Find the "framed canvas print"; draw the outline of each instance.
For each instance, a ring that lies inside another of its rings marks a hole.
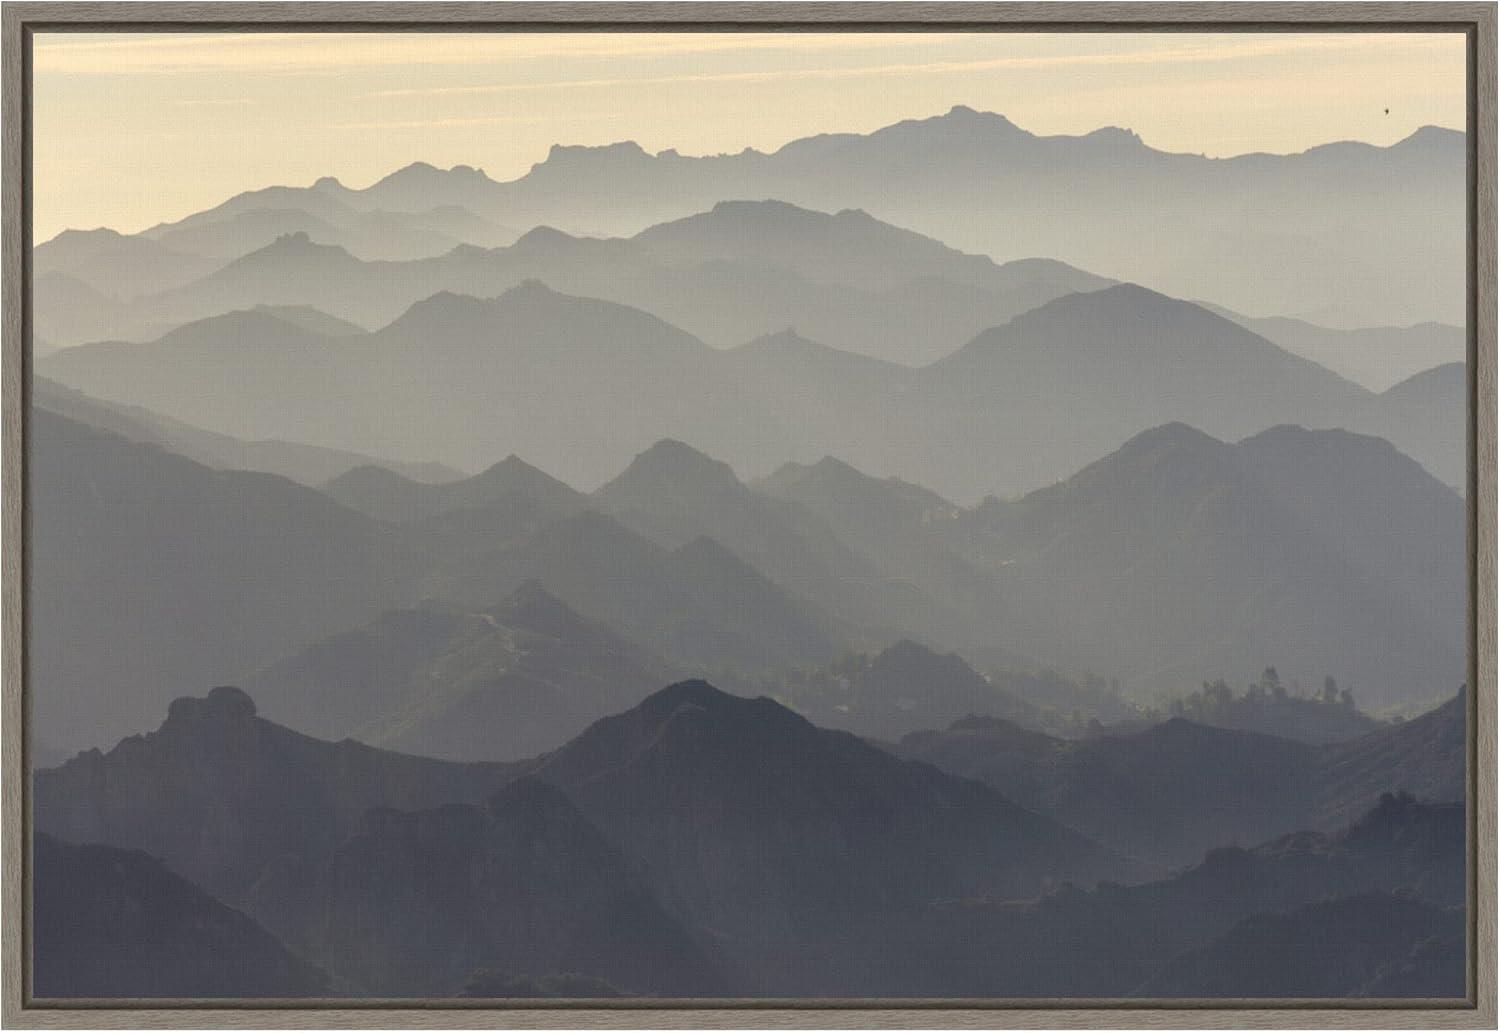
[[[1494,1026],[1495,7],[1481,4],[15,4],[4,15],[4,1021],[11,1026],[1475,1026]]]

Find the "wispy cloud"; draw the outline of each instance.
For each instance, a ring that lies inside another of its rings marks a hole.
[[[171,102],[177,107],[234,107],[250,105],[254,102],[249,98],[180,98]]]
[[[1393,37],[1365,34],[1228,40],[1135,51],[1039,55],[816,68],[786,68],[746,71],[587,78],[534,82],[515,82],[375,90],[367,95],[385,98],[458,96],[660,85],[815,80],[955,74],[1002,70],[1053,69],[1078,67],[1216,64],[1312,51],[1342,51],[1368,49],[1374,44],[1388,48]],[[1435,36],[1407,36],[1399,43],[1410,49],[1433,49],[1445,45],[1445,41]]]
[[[192,72],[243,70],[316,73],[334,69],[493,65],[497,63],[554,58],[623,58],[739,52],[800,52],[878,50],[904,46],[931,46],[945,38],[931,34],[727,33],[566,33],[544,32],[437,33],[355,33],[112,35],[36,34],[33,42],[34,64],[39,73],[162,75]]]
[[[481,116],[477,117],[442,117],[426,119],[368,121],[337,123],[324,127],[333,130],[361,130],[437,129],[503,125],[534,125],[546,123],[553,120],[545,117],[507,116]]]

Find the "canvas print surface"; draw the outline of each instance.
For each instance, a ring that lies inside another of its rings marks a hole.
[[[1467,449],[1465,37],[1455,33],[581,33],[41,34],[34,37],[27,692],[32,801],[32,991],[37,999],[400,998],[1458,999],[1466,995]]]

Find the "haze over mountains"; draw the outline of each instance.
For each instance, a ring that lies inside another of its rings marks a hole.
[[[1401,404],[1374,395],[1201,308],[1128,285],[1064,296],[981,334],[944,359],[914,370],[836,351],[792,333],[722,352],[638,309],[561,293],[531,280],[491,300],[435,294],[375,333],[332,336],[303,329],[268,311],[245,310],[194,322],[148,344],[103,343],[63,350],[38,361],[43,374],[104,399],[148,408],[219,433],[248,439],[289,438],[323,447],[475,469],[494,463],[496,451],[512,451],[570,482],[592,488],[653,441],[671,436],[726,459],[749,476],[768,473],[787,459],[808,462],[832,453],[876,474],[900,476],[960,500],[1027,490],[1059,479],[1141,430],[1177,419],[1218,435],[1240,436],[1280,423],[1377,429],[1420,455],[1453,484],[1464,431],[1441,396],[1414,394]]]
[[[257,190],[144,234],[73,230],[36,248],[29,458],[29,687],[37,831],[38,972],[51,993],[408,996],[1443,996],[1463,993],[1468,610],[1462,135],[1430,127],[1387,149],[1351,144],[1219,160],[1156,152],[1124,129],[1048,139],[961,106],[940,117],[714,158],[562,146],[514,183],[418,163],[360,191],[329,180]]]
[[[313,238],[374,257],[394,256],[398,247],[361,252],[350,229],[381,214],[398,225],[406,255],[422,249],[416,233],[492,247],[497,223],[514,227],[549,225],[627,235],[734,198],[773,198],[829,212],[855,207],[962,248],[1006,258],[1051,257],[1120,278],[1147,282],[1178,296],[1210,298],[1240,311],[1371,326],[1463,320],[1464,133],[1427,126],[1390,148],[1338,142],[1293,155],[1254,154],[1224,159],[1156,151],[1126,129],[1110,127],[1078,137],[1038,137],[999,115],[958,106],[941,116],[899,123],[867,135],[835,134],[794,141],[776,151],[690,158],[669,150],[652,156],[630,141],[601,147],[558,146],[519,180],[502,184],[465,165],[445,171],[417,162],[362,190],[326,178],[307,188],[278,187],[239,196],[216,211],[147,232],[156,242],[190,252],[194,221],[214,226],[250,218],[248,212],[292,213],[274,226],[280,232],[318,230],[314,218],[330,225]],[[234,236],[240,254],[254,236]]]
[[[1239,924],[1331,898],[1355,910],[1324,933],[1350,936],[1373,912],[1354,905],[1360,894],[1400,891],[1420,921],[1390,924],[1372,958],[1347,966],[1345,979],[1366,981],[1434,935],[1462,936],[1450,909],[1464,897],[1462,804],[1425,803],[1389,792],[1331,831],[1272,837],[1263,847],[1217,849],[1179,874],[1127,887],[1105,882],[1088,893],[1068,881],[1027,901],[1045,881],[1139,880],[1152,869],[972,781],[894,757],[847,734],[818,729],[769,699],[737,699],[700,682],[683,682],[593,725],[553,754],[515,765],[457,765],[302,737],[257,716],[251,699],[233,688],[175,701],[161,729],[37,775],[36,819],[47,836],[153,846],[167,866],[140,856],[87,888],[105,914],[138,890],[118,880],[147,877],[172,883],[171,895],[159,895],[142,971],[181,941],[173,930],[188,923],[265,929],[323,968],[334,994],[453,995],[486,968],[538,979],[568,973],[602,983],[589,991],[681,995],[963,994],[974,996],[1149,993],[1147,979],[1183,980],[1181,954],[1246,935]],[[1142,741],[1134,764],[1113,765],[1115,831],[1143,833],[1153,821],[1215,823],[1230,840],[1255,828],[1269,811],[1222,807],[1223,797],[1200,786],[1165,800],[1149,790],[1164,770],[1200,771],[1187,754]],[[86,964],[48,969],[53,992],[81,994],[99,984],[113,927],[102,942],[62,938],[55,949]],[[241,960],[233,985],[252,985],[262,971],[288,997],[313,992],[309,966],[257,946],[259,961]],[[169,986],[224,987],[222,952],[270,939],[259,931],[162,974]],[[1461,754],[1437,754],[1388,735],[1384,756],[1454,785],[1461,776]],[[1057,768],[1072,795],[1042,797],[1048,811],[1078,807],[1093,768],[1081,758]],[[1447,949],[1417,971],[1416,985],[1448,994],[1463,952]],[[42,838],[57,880],[88,855]],[[1333,751],[1324,762],[1284,769],[1285,780],[1347,766],[1348,751]],[[1158,732],[1221,750],[1210,730],[1172,723]],[[1461,730],[1463,709],[1454,705],[1421,720]],[[60,908],[78,906],[60,894],[46,898],[50,937]],[[1069,966],[1054,953],[1065,942],[1090,944]],[[1292,985],[1296,972],[1262,975],[1267,988]],[[215,903],[179,879],[200,883],[243,915]],[[1251,747],[1298,755],[1292,745],[1264,739]],[[953,952],[965,941],[985,944],[985,958]],[[1121,752],[1104,739],[1080,748]]]

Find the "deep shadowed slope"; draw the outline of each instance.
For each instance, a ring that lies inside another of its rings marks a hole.
[[[1143,997],[1240,998],[1309,998],[1376,997],[1461,998],[1466,995],[1466,968],[1464,964],[1465,921],[1461,909],[1449,909],[1387,893],[1371,893],[1310,904],[1284,914],[1263,914],[1245,919],[1209,945],[1181,956],[1135,991]]]
[[[1089,879],[1128,873],[1129,864],[1080,835],[1011,803],[983,786],[894,758],[847,734],[819,729],[769,699],[733,698],[702,682],[685,682],[657,693],[629,712],[602,721],[544,761],[537,775],[563,788],[608,836],[644,861],[666,899],[744,958],[759,958],[759,971],[767,977],[789,962],[793,945],[825,939],[892,908],[967,893],[1025,894],[1050,877]],[[780,971],[775,979],[796,979],[792,972]]]
[[[1295,833],[1250,849],[1214,849],[1198,864],[1167,880],[1128,887],[1107,884],[1086,892],[1067,886],[1034,902],[961,901],[935,907],[909,925],[907,949],[889,949],[888,993],[934,996],[1122,996],[1141,991],[1188,952],[1201,950],[1253,915],[1257,925],[1280,921],[1270,917],[1316,902],[1377,892],[1409,894],[1420,910],[1461,906],[1466,886],[1463,807],[1455,805],[1431,806],[1393,799],[1336,834]],[[1352,944],[1364,938],[1380,908],[1336,905],[1322,929],[1302,927],[1310,939]],[[1291,976],[1285,986],[1291,994],[1301,993],[1276,946],[1264,941],[1254,953],[1256,965]],[[1433,967],[1448,978],[1463,965],[1461,954]],[[1366,974],[1372,979],[1386,959],[1377,958]],[[1416,946],[1410,940],[1397,948],[1399,958]],[[1217,970],[1220,978],[1233,979],[1236,973]],[[1358,992],[1352,984],[1336,992],[1343,994]]]
[[[476,802],[515,777],[517,767],[497,764],[458,764],[382,751],[347,740],[336,743],[309,738],[255,716],[255,704],[239,689],[222,687],[201,698],[183,698],[172,702],[166,721],[154,732],[125,739],[107,753],[91,750],[35,776],[34,814],[37,828],[59,838],[150,850],[175,870],[224,899],[240,899],[271,865],[310,861],[339,845],[370,807],[425,808],[452,802]]]
[[[978,779],[1018,802],[1051,815],[1123,851],[1171,865],[1188,863],[1216,845],[1255,843],[1307,823],[1311,809],[1308,798],[1315,790],[1316,750],[1303,744],[1198,725],[1177,718],[1141,733],[1072,741],[1051,738],[1002,721],[964,721],[943,732],[914,733],[900,740],[899,755],[934,763],[953,773]]]
[[[39,998],[187,998],[240,997],[292,998],[322,995],[330,988],[322,972],[298,958],[249,917],[222,904],[145,853],[98,845],[70,845],[41,833],[35,838],[32,871],[32,993]]]
[[[1319,823],[1325,827],[1354,819],[1386,792],[1407,791],[1424,800],[1464,801],[1467,794],[1467,727],[1469,712],[1466,692],[1462,691],[1443,704],[1418,717],[1329,749],[1322,762]]]
[[[1173,864],[1184,863],[1217,845],[1254,843],[1295,828],[1336,828],[1353,821],[1393,793],[1409,793],[1426,802],[1452,803],[1464,800],[1464,712],[1460,696],[1424,716],[1345,743],[1315,746],[1258,734],[1207,727],[1177,718],[1138,733],[1062,741],[997,719],[966,719],[944,730],[907,734],[896,749],[901,756],[930,762],[957,775],[979,779],[1026,806],[1051,815],[1119,849]]]
[[[712,996],[726,991],[724,978],[683,926],[662,907],[645,881],[556,788],[523,778],[498,791],[482,804],[453,804],[433,810],[403,812],[382,808],[368,813],[360,829],[310,873],[283,873],[255,889],[256,911],[284,915],[289,938],[359,990],[381,996],[442,996],[457,993],[474,972],[487,967],[537,979],[567,973],[596,979],[638,995]]]

